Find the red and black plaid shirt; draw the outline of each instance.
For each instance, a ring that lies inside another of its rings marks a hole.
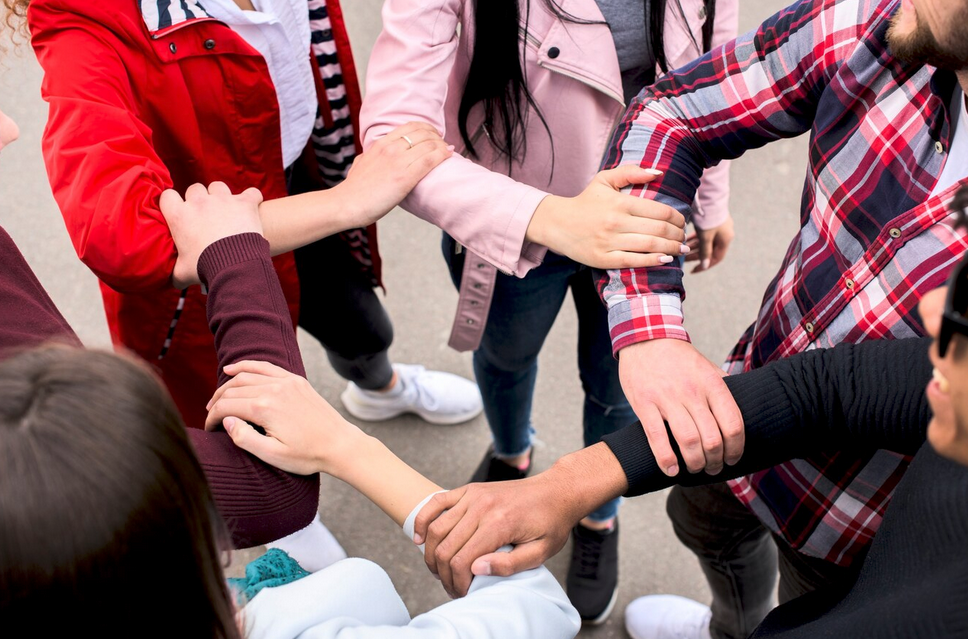
[[[770,18],[756,30],[666,76],[634,101],[610,144],[605,166],[633,163],[666,171],[660,180],[631,192],[661,200],[686,213],[704,168],[774,140],[810,132],[809,163],[800,214],[801,226],[767,292],[756,322],[747,330],[726,362],[729,373],[744,371],[807,349],[870,339],[895,339],[924,334],[915,307],[922,294],[943,284],[950,267],[968,246],[962,234],[954,231],[946,206],[957,185],[933,195],[950,143],[948,105],[956,82],[953,73],[898,61],[889,51],[884,37],[899,0],[803,0]],[[869,544],[909,459],[886,451],[854,450],[795,460],[731,483],[735,493],[774,531],[803,553],[846,565]],[[614,351],[636,342],[658,338],[689,339],[682,325],[681,301],[684,297],[681,263],[647,269],[610,271],[599,279],[608,310]]]

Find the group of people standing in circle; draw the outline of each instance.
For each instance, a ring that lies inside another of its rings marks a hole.
[[[676,363],[716,381],[698,385],[699,409],[649,398],[642,339],[682,343],[680,291],[682,261],[696,260],[698,272],[715,266],[729,250],[728,159],[795,128],[779,118],[754,122],[757,106],[744,98],[758,142],[744,140],[706,112],[709,102],[728,112],[732,72],[781,74],[782,44],[766,46],[767,35],[825,19],[851,0],[804,0],[737,41],[737,0],[385,0],[383,28],[369,59],[363,98],[338,0],[4,0],[9,24],[24,21],[44,73],[43,98],[51,105],[42,152],[57,203],[79,257],[99,277],[112,338],[128,355],[85,352],[5,232],[0,289],[0,608],[12,627],[26,627],[47,609],[59,609],[63,628],[89,627],[112,635],[143,625],[174,591],[180,613],[152,623],[152,632],[211,636],[391,636],[572,637],[583,623],[602,623],[614,608],[618,588],[618,498],[675,484],[713,483],[724,468],[731,479],[797,457],[808,438],[792,426],[779,439],[776,413],[842,424],[843,440],[856,436],[855,422],[810,410],[795,380],[812,366],[842,366],[852,351],[832,351],[828,359],[794,359],[775,378],[739,376],[729,387],[703,364],[676,350]],[[472,487],[446,493],[348,422],[308,386],[294,328],[301,326],[322,344],[335,371],[349,382],[341,397],[345,410],[360,420],[387,420],[408,411],[436,424],[463,423],[483,411],[494,439],[470,481],[495,484],[495,491],[543,485],[523,482],[533,467],[532,402],[538,354],[570,289],[578,315],[578,363],[585,398],[581,417],[586,450],[551,469],[581,494],[554,516],[574,542],[564,590],[540,564],[565,542],[557,533],[480,538]],[[397,204],[443,231],[442,254],[460,296],[449,345],[473,353],[474,382],[419,366],[390,363],[392,324],[373,289],[382,283],[375,223]],[[348,558],[318,519],[320,472],[343,479],[377,504],[422,547],[428,564],[451,595],[463,597],[412,619],[381,568]],[[721,571],[697,550],[715,593],[712,610],[635,602],[628,631],[634,636],[746,636],[768,613],[772,593],[743,594],[742,579],[756,586],[776,578],[775,559],[755,575],[738,574],[734,590],[717,587]],[[914,383],[882,447],[914,455],[924,442],[923,370],[904,372]],[[785,578],[793,574],[800,591],[847,581],[777,535]],[[230,590],[221,574],[219,549],[266,544],[270,549]],[[664,137],[635,128],[652,102],[670,121],[689,121]],[[683,610],[670,629],[647,630],[662,610]],[[857,358],[882,367],[892,354],[868,349]],[[925,365],[921,339],[902,348]],[[761,524],[754,544],[772,543]],[[960,448],[937,450],[957,461]]]

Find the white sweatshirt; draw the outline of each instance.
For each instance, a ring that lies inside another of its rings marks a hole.
[[[466,597],[449,602],[412,619],[386,572],[379,566],[365,559],[353,558],[344,560],[300,580],[280,587],[263,589],[240,613],[245,625],[245,636],[250,639],[361,639],[402,638],[425,639],[464,638],[487,639],[572,639],[580,629],[579,615],[554,577],[544,566],[509,577],[475,577]],[[431,496],[427,496],[408,516],[402,531],[412,540],[415,516]]]

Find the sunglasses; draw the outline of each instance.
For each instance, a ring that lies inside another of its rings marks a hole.
[[[937,343],[939,356],[944,357],[954,334],[968,336],[968,253],[950,274],[948,282],[948,290]],[[965,228],[968,224],[968,215],[965,210],[968,206],[968,189],[963,188],[958,191],[949,208],[957,213],[955,228]]]

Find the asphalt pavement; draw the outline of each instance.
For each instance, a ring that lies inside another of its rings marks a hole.
[[[799,202],[806,162],[805,139],[775,143],[733,162],[731,209],[735,217],[737,238],[725,262],[708,273],[687,276],[686,325],[696,346],[713,361],[721,361],[755,315],[763,293],[798,226]],[[40,148],[47,109],[40,97],[41,72],[27,46],[0,59],[0,108],[20,124],[23,137],[0,154],[0,224],[13,236],[49,293],[87,345],[110,347],[96,279],[77,259],[49,189]],[[393,361],[415,363],[472,377],[471,355],[451,351],[446,343],[457,298],[439,251],[440,231],[398,209],[380,223],[381,247],[385,263],[386,305],[395,325]],[[708,601],[708,591],[696,562],[674,537],[664,507],[664,493],[627,500],[621,509],[620,599],[611,619],[601,627],[582,630],[581,637],[625,637],[621,611],[630,600],[642,594],[673,593]],[[424,566],[418,553],[382,512],[342,482],[323,477],[320,512],[350,555],[366,557],[385,567],[413,615],[447,601],[447,596]],[[555,459],[581,446],[581,388],[576,365],[576,319],[572,303],[567,300],[541,354],[533,417],[540,442],[534,455],[537,471],[549,467]],[[460,426],[431,426],[414,417],[403,417],[384,423],[359,425],[383,441],[403,459],[444,487],[465,484],[489,444],[489,432],[483,416]],[[343,5],[359,68],[365,69],[368,53],[380,29],[380,0],[344,0]],[[319,344],[304,334],[299,334],[310,380],[325,398],[341,410],[338,396],[346,384],[332,371]],[[748,29],[786,4],[779,0],[745,0],[741,4],[741,29]],[[563,581],[569,553],[568,547],[548,564]],[[254,552],[237,553],[232,570]]]

